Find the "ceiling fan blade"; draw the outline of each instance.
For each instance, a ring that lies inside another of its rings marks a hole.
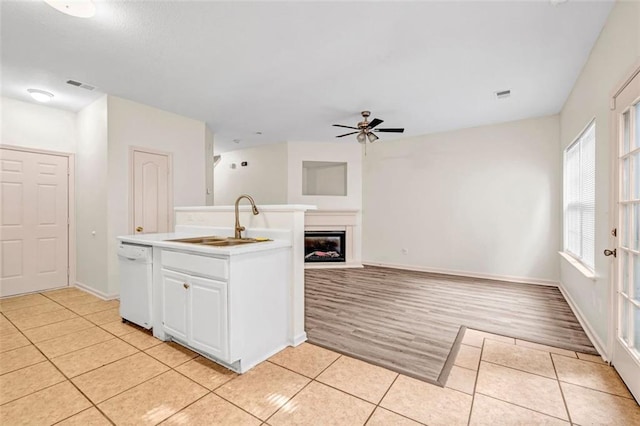
[[[383,128],[379,129],[375,129],[376,132],[385,132],[398,133],[402,133],[404,132],[404,128]]]
[[[348,126],[336,124],[333,124],[333,126],[338,127],[346,128],[350,129],[354,129],[359,130],[359,128],[357,127]]]
[[[369,123],[368,127],[371,129],[375,127],[383,122],[384,121],[377,118],[375,118]]]
[[[360,131],[355,131],[357,132],[352,132],[337,136],[336,137],[338,138],[346,136],[351,135],[358,133],[360,133]]]

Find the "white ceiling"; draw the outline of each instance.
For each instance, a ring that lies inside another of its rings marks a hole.
[[[72,18],[39,1],[3,1],[1,5],[2,95],[29,101],[26,88],[44,89],[56,94],[51,106],[77,111],[101,94],[64,84],[69,78],[97,86],[99,91],[126,98],[207,122],[214,133],[217,153],[263,143],[287,141],[326,141],[343,132],[330,124],[356,125],[364,108],[385,121],[380,127],[406,127],[404,137],[556,113],[561,109],[612,7],[612,1],[570,1],[555,7],[545,0],[530,2],[396,2],[207,2],[97,1],[97,15],[89,19]],[[493,99],[493,91],[512,89],[512,98],[500,101]],[[398,135],[378,134],[386,142]],[[355,137],[343,139],[345,143],[355,143]]]

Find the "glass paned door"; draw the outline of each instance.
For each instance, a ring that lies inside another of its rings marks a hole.
[[[640,309],[640,252],[638,248],[637,236],[640,228],[640,218],[638,214],[640,207],[640,134],[638,127],[640,115],[640,102],[635,102],[628,106],[622,114],[622,128],[620,134],[618,162],[619,160],[619,229],[620,243],[618,261],[619,274],[618,285],[619,304],[618,337],[625,342],[631,352],[640,360],[640,331],[639,317],[637,313]]]
[[[614,272],[616,295],[615,299],[616,331],[613,350],[612,363],[636,398],[640,398],[640,244],[639,240],[640,232],[640,73],[616,96],[613,125],[617,128],[616,161],[617,181],[615,185],[617,219],[616,223],[617,233],[616,243],[617,255]]]

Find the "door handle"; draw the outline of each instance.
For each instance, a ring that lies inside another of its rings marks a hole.
[[[136,232],[143,232],[143,228],[142,226],[138,226],[137,228],[136,226]]]
[[[190,285],[186,283],[183,283],[183,287],[186,289],[189,289]]]
[[[604,251],[604,255],[607,256],[612,256],[617,257],[617,249],[613,249],[613,251],[608,249],[605,249]]]

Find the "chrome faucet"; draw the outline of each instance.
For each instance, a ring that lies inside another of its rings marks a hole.
[[[239,218],[239,203],[242,198],[246,198],[251,203],[253,215],[258,215],[259,212],[256,206],[255,202],[251,196],[244,194],[239,196],[235,202],[235,238],[239,239],[242,238],[242,233],[246,228],[240,225]]]

